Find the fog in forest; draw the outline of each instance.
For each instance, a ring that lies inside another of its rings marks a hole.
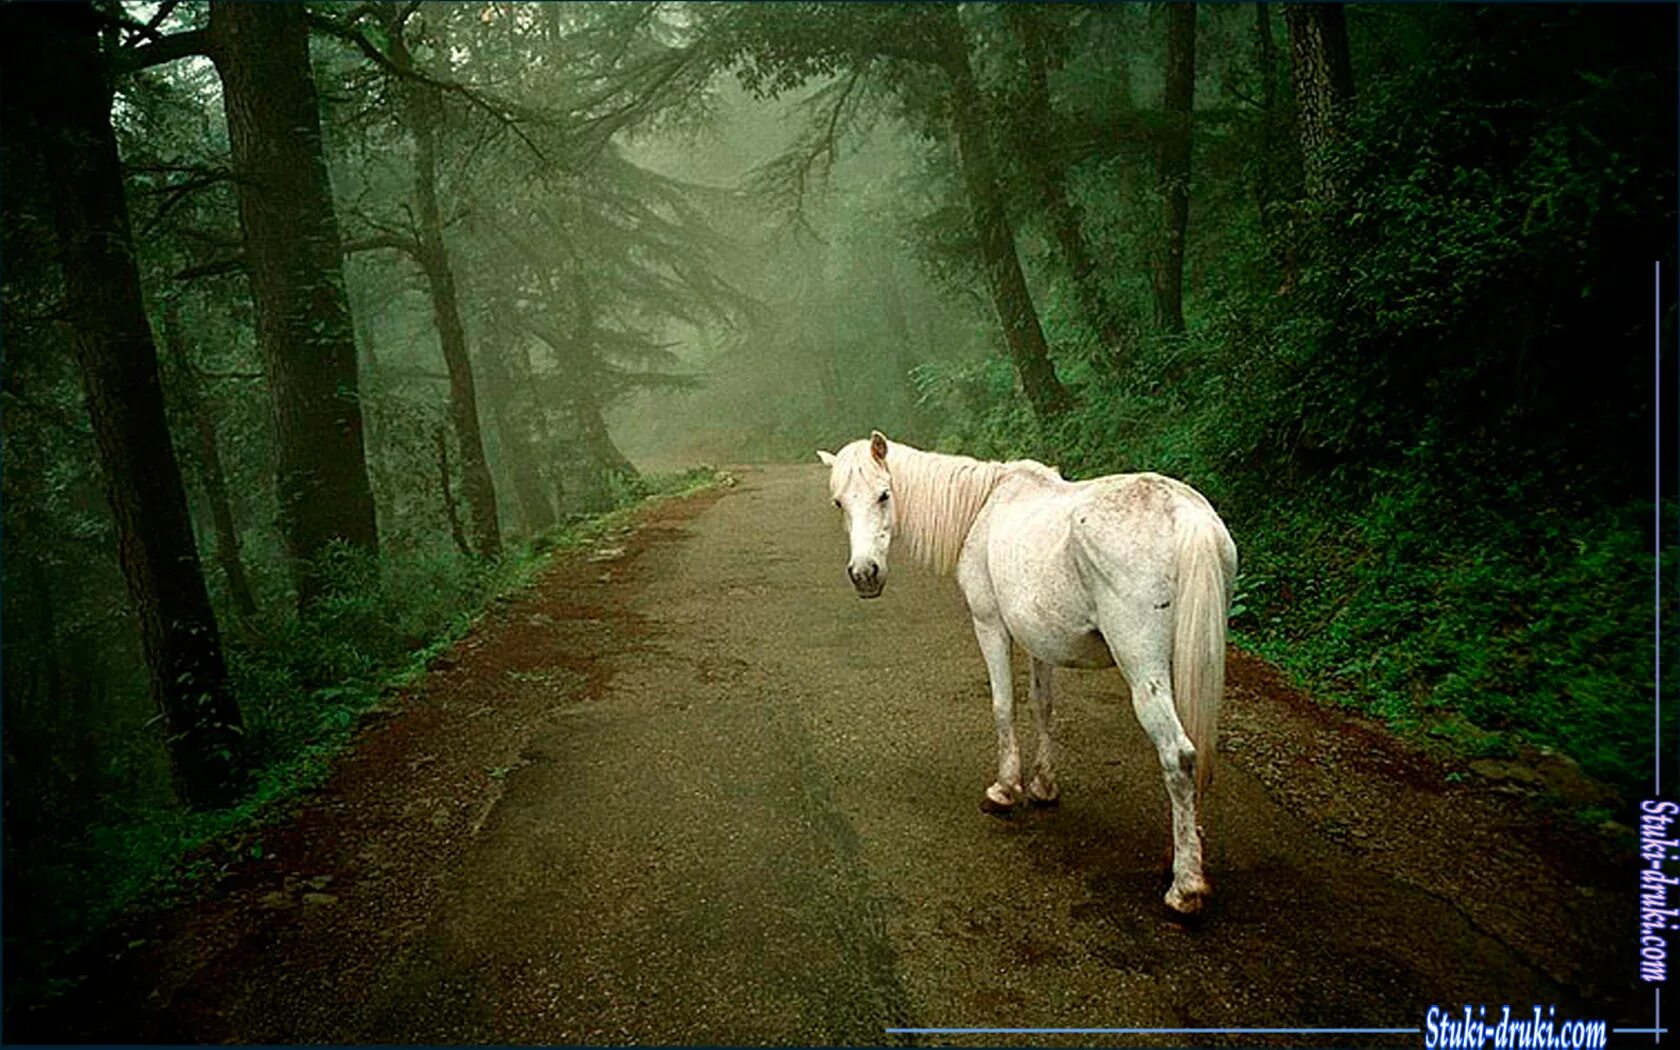
[[[1220,510],[1243,556],[1230,622],[1236,643],[1320,698],[1465,762],[1544,753],[1624,792],[1652,762],[1653,361],[1653,264],[1675,264],[1674,9],[1660,6],[1143,4],[99,3],[0,7],[3,89],[3,586],[7,960],[31,997],[92,930],[201,860],[251,818],[315,785],[365,714],[465,636],[478,614],[648,501],[724,483],[717,472],[762,463],[810,463],[815,507],[826,510],[814,454],[870,435],[987,459],[1037,458],[1072,478],[1151,469],[1192,483]]]

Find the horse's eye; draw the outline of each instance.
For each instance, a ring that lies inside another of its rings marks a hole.
[[[890,493],[887,491],[883,491],[880,495],[877,502],[884,505],[888,501]]]
[[[837,509],[841,507],[841,502],[837,498],[832,500],[833,504]]]

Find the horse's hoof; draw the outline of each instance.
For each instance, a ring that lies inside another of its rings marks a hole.
[[[1006,815],[1012,813],[1015,805],[1016,797],[1014,793],[1001,788],[994,784],[987,789],[980,803],[980,807],[983,812],[995,815]]]
[[[1169,917],[1181,924],[1194,927],[1200,924],[1205,917],[1210,891],[1205,887],[1181,892],[1175,885],[1165,894],[1164,901]]]
[[[1044,807],[1052,807],[1059,804],[1059,787],[1052,782],[1047,784],[1041,777],[1035,777],[1029,784],[1026,792],[1029,802],[1035,806]]]

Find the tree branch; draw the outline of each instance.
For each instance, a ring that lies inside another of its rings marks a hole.
[[[399,251],[417,260],[424,254],[418,240],[393,232],[381,233],[344,242],[341,249],[342,254],[348,255],[373,250],[390,249]]]
[[[162,24],[179,4],[180,0],[164,0],[159,5],[157,10],[145,26],[146,32],[155,33]]]
[[[192,56],[211,56],[213,49],[212,39],[207,29],[200,28],[156,37],[155,42],[142,47],[120,50],[113,60],[113,68],[118,75],[127,74]]]
[[[176,281],[190,281],[208,277],[244,272],[246,267],[246,259],[243,253],[230,258],[208,262],[182,269],[173,275]]]
[[[377,66],[390,75],[428,85],[439,90],[460,96],[470,104],[486,113],[516,135],[540,161],[547,162],[548,158],[520,126],[514,114],[515,107],[505,103],[493,104],[478,92],[461,83],[437,78],[396,62],[355,27],[311,12],[307,19],[310,27],[352,45]]]
[[[158,209],[139,231],[140,236],[144,237],[154,230],[168,215],[171,211],[195,192],[233,180],[232,173],[224,172],[206,174],[171,185],[149,187],[142,192],[149,194],[168,194]]]
[[[368,251],[387,249],[397,250],[417,260],[423,255],[419,241],[394,233],[387,232],[342,242],[340,250],[342,256]],[[246,255],[242,252],[233,256],[200,264],[183,269],[174,274],[174,280],[187,281],[245,271],[248,263]]]

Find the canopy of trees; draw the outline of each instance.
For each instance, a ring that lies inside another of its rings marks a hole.
[[[1184,476],[1220,504],[1244,552],[1238,637],[1319,690],[1471,753],[1535,743],[1564,749],[1595,775],[1624,783],[1649,761],[1653,266],[1675,263],[1674,11],[1666,7],[1098,4],[97,2],[0,7],[3,89],[4,714],[8,935],[56,945],[132,885],[84,877],[72,918],[15,912],[30,890],[178,847],[192,814],[252,799],[272,772],[349,723],[370,682],[468,617],[554,529],[641,492],[644,473],[708,462],[796,458],[875,428],[978,455],[1037,455],[1073,476],[1146,468]]]

